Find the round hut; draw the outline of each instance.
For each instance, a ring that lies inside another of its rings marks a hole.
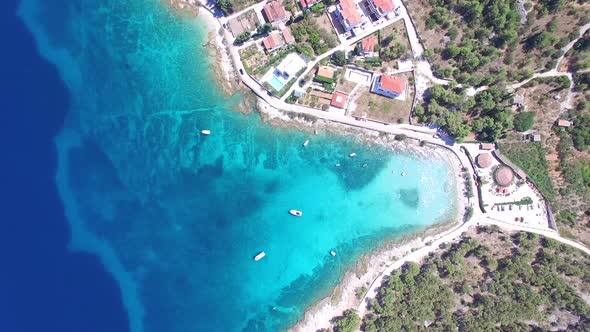
[[[494,171],[493,178],[495,182],[498,186],[505,187],[510,186],[514,181],[515,176],[513,170],[506,166],[500,166]]]
[[[492,164],[492,158],[490,154],[488,153],[482,153],[476,156],[476,164],[481,168],[487,168],[491,166]]]

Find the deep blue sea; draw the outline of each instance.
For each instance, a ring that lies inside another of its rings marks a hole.
[[[284,329],[303,317],[304,309],[327,294],[359,257],[388,241],[454,217],[454,171],[444,157],[426,151],[396,152],[387,147],[365,144],[351,136],[343,137],[325,133],[316,136],[290,129],[274,128],[262,122],[257,114],[245,115],[232,110],[243,96],[224,97],[213,80],[210,57],[204,48],[206,29],[198,19],[177,16],[157,0],[23,0],[20,6],[9,2],[3,10],[6,46],[2,61],[4,85],[3,93],[2,170],[6,224],[2,246],[6,273],[1,273],[1,331],[274,331]],[[303,210],[302,218],[289,216],[288,209]],[[254,263],[253,256],[264,250],[268,256]],[[211,136],[200,135],[201,129],[211,129]],[[301,146],[309,138],[309,147]]]

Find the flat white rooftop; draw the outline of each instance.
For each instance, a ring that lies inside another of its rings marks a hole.
[[[355,69],[352,68],[348,68],[345,73],[345,79],[348,81],[370,87],[371,85],[373,74],[372,72]]]

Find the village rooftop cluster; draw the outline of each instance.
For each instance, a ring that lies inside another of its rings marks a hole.
[[[227,17],[225,28],[232,33],[234,46],[238,51],[246,72],[241,73],[252,78],[271,95],[275,96],[289,103],[354,117],[360,120],[370,119],[382,122],[400,123],[408,119],[411,111],[414,93],[412,54],[403,20],[399,16],[399,7],[391,0],[343,0],[332,4],[315,0],[301,0],[292,3],[276,1],[262,2]],[[392,48],[395,53],[392,58]]]

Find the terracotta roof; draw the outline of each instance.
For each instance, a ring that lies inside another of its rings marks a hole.
[[[344,108],[345,105],[347,100],[347,95],[343,93],[337,91],[332,95],[331,106],[332,106],[340,108]]]
[[[283,44],[283,43],[279,35],[279,33],[272,33],[267,37],[263,39],[263,43],[264,47],[268,50],[274,49],[274,48]]]
[[[263,10],[266,16],[270,22],[273,22],[286,16],[286,12],[284,8],[280,2],[275,0],[267,4],[263,7]]]
[[[295,40],[291,33],[290,28],[285,28],[281,30],[281,31],[283,38],[287,44],[290,44],[294,42]]]
[[[492,165],[492,158],[490,154],[488,153],[483,153],[476,156],[476,162],[480,168],[486,168]]]
[[[378,7],[382,13],[388,12],[396,8],[392,0],[372,0],[372,1],[376,7]]]
[[[300,4],[302,8],[308,8],[317,3],[321,1],[322,0],[300,0]]]
[[[571,122],[567,120],[563,119],[559,119],[558,122],[558,126],[567,127],[571,126]]]
[[[335,69],[331,67],[325,66],[319,66],[316,75],[322,77],[326,78],[333,79],[333,75],[335,71]]]
[[[497,185],[504,187],[509,186],[514,180],[514,172],[509,167],[505,166],[499,166],[495,171],[493,175],[495,181]]]
[[[398,94],[402,94],[404,92],[406,83],[405,80],[385,74],[383,74],[380,79],[379,86],[382,89],[390,91]]]
[[[340,0],[340,5],[342,9],[341,11],[342,17],[346,20],[347,20],[350,25],[354,25],[360,23],[362,20],[361,16],[357,10],[353,1],[354,0]]]
[[[378,41],[378,39],[376,35],[372,35],[365,38],[361,41],[361,46],[363,51],[368,52],[373,52]]]

